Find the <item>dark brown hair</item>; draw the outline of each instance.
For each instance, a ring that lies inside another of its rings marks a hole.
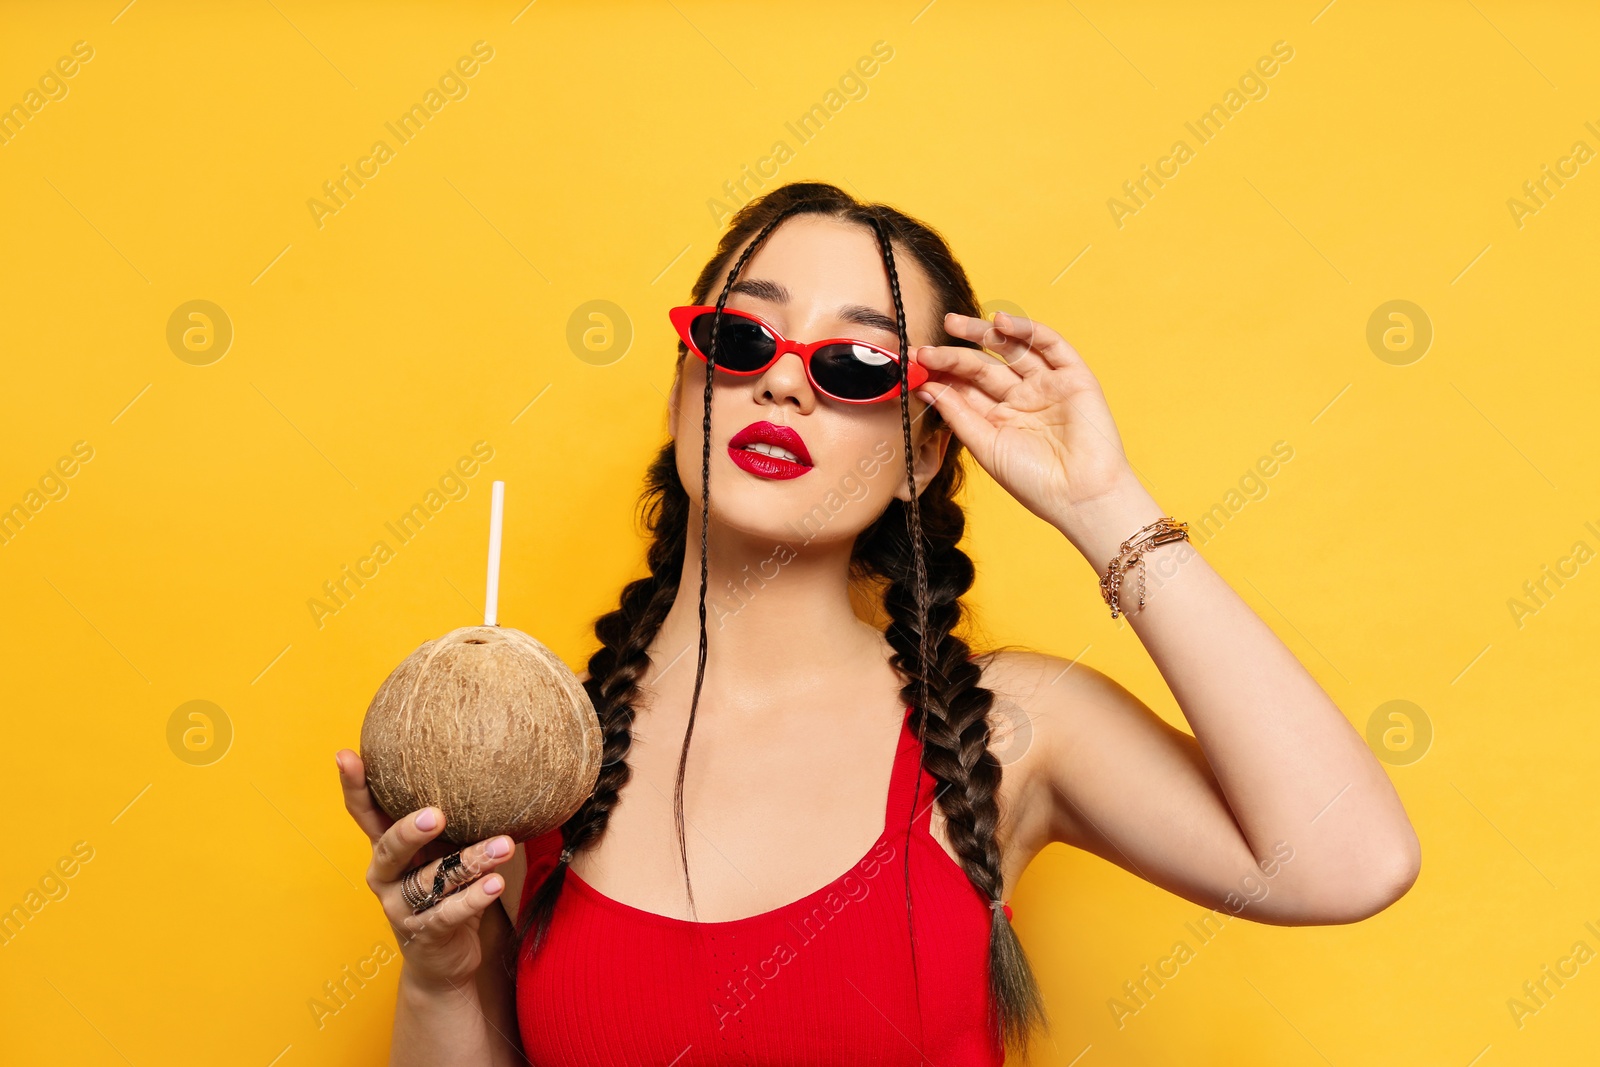
[[[958,546],[966,521],[956,497],[964,482],[961,443],[952,436],[940,468],[920,495],[916,492],[907,390],[900,397],[910,501],[891,500],[885,512],[858,536],[852,552],[850,576],[881,592],[892,665],[906,680],[900,696],[912,708],[910,726],[922,736],[922,763],[935,779],[949,839],[969,880],[994,910],[989,949],[991,1024],[1008,1047],[1024,1051],[1034,1026],[1048,1026],[1039,989],[1020,942],[998,905],[1003,888],[998,798],[1003,766],[989,749],[992,691],[980,686],[981,665],[955,631],[966,619],[961,597],[974,584],[974,564]],[[588,660],[586,687],[604,733],[603,763],[594,792],[562,826],[566,857],[598,842],[631,771],[627,762],[638,682],[649,666],[648,650],[676,597],[685,558],[690,501],[677,471],[675,440],[659,450],[648,470],[640,508],[651,539],[647,555],[650,575],[626,584],[618,608],[595,620],[600,647]],[[981,317],[981,309],[965,273],[938,232],[886,205],[862,203],[832,184],[796,181],[774,189],[742,206],[694,285],[691,303],[703,305],[720,279],[717,311],[755,249],[785,219],[802,213],[863,225],[877,237],[888,275],[903,354],[911,348],[893,246],[905,248],[930,278],[935,299],[934,344],[979,347],[949,336],[941,327],[945,310]],[[691,913],[694,899],[688,879],[682,803],[684,774],[706,662],[706,607],[711,393],[716,354],[715,329],[705,377],[701,487],[699,649],[694,693],[679,763],[673,806]],[[564,859],[539,884],[509,946],[515,960],[530,930],[536,952],[551,921],[568,865]],[[748,246],[728,270],[734,249],[753,235]],[[939,413],[930,407],[923,417],[937,427]],[[679,371],[688,348],[678,342]],[[906,909],[911,907],[907,864]]]

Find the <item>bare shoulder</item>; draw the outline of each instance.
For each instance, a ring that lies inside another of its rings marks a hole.
[[[1054,840],[1086,844],[1094,837],[1079,815],[1071,783],[1078,780],[1076,767],[1113,764],[1112,750],[1127,744],[1129,734],[1171,729],[1133,694],[1109,676],[1086,663],[1028,649],[1004,648],[974,657],[983,669],[983,685],[995,694],[990,716],[990,749],[1004,767],[1002,793],[1018,850],[1029,858]]]
[[[995,692],[995,710],[990,714],[996,743],[1019,740],[1021,735],[1071,741],[1097,716],[1135,716],[1141,718],[1155,714],[1133,694],[1109,676],[1086,663],[1028,649],[1004,648],[974,657],[983,668],[983,685]]]
[[[522,892],[527,870],[527,858],[525,844],[518,842],[513,854],[498,870],[505,880],[505,888],[501,894],[500,901],[513,926],[516,925]],[[587,681],[590,677],[587,670],[577,671],[577,678],[580,683]]]
[[[1136,698],[1114,680],[1086,663],[1028,649],[1004,648],[974,657],[982,668],[982,684],[996,694],[990,717],[992,744],[999,756],[1001,747],[1020,749],[1012,757],[1019,762],[1035,749],[1032,740],[1055,740],[1067,734],[1096,708],[1119,705]]]

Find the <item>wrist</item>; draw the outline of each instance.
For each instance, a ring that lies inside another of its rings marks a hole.
[[[476,983],[471,975],[459,981],[441,977],[421,974],[413,967],[403,964],[399,980],[399,995],[414,1004],[447,1002],[454,1003],[465,997],[476,1000]]]
[[[1056,527],[1085,557],[1097,574],[1103,574],[1112,560],[1118,555],[1122,542],[1166,513],[1153,497],[1131,473],[1113,489],[1077,505],[1057,523]]]

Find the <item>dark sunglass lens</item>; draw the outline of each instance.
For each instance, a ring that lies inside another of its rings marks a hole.
[[[897,360],[864,345],[832,344],[819,349],[813,358],[811,368],[819,385],[829,393],[847,400],[868,400],[882,396],[898,385],[901,371]]]
[[[715,354],[717,365],[731,370],[748,371],[759,369],[771,359],[776,349],[776,342],[761,326],[749,319],[724,313],[717,334],[717,350]],[[715,314],[705,311],[694,318],[691,328],[691,334],[701,352],[710,355]]]

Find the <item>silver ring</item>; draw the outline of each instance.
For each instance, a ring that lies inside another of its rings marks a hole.
[[[421,888],[420,873],[424,864],[407,870],[401,880],[402,896],[415,915],[430,908],[441,898],[442,894],[426,892]]]

